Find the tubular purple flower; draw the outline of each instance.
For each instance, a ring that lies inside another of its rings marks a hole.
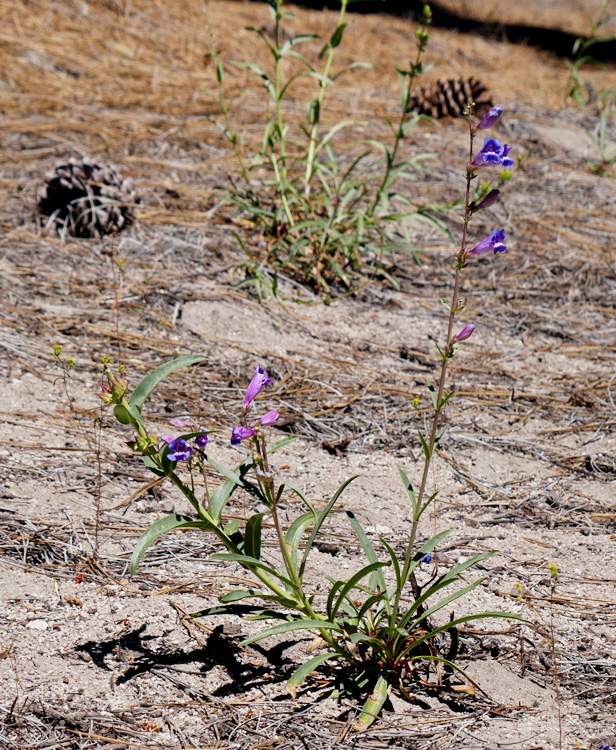
[[[471,204],[471,209],[473,213],[491,206],[498,200],[500,193],[499,189],[493,189],[487,194],[479,204]]]
[[[484,146],[469,165],[472,168],[477,168],[491,166],[501,166],[505,168],[511,168],[514,163],[512,159],[508,157],[511,148],[506,145],[503,146],[497,139],[486,138],[484,142]]]
[[[202,434],[197,436],[194,440],[195,445],[202,449],[206,447],[209,441],[208,435],[205,433]]]
[[[474,324],[470,324],[465,326],[460,333],[453,337],[451,341],[451,344],[466,340],[471,336],[474,331],[476,327]]]
[[[170,444],[175,441],[175,437],[171,435],[163,435],[161,439],[165,442],[169,444]]]
[[[238,425],[232,428],[232,435],[230,441],[232,445],[239,445],[242,440],[252,437],[256,434],[255,430]]]
[[[244,404],[244,413],[247,413],[254,398],[259,395],[263,388],[269,385],[273,382],[273,379],[268,377],[266,370],[260,366],[254,368],[255,373],[247,389]]]
[[[169,452],[166,457],[171,461],[186,461],[193,455],[193,448],[188,445],[184,439],[180,439],[174,440],[169,444]]]
[[[175,418],[171,420],[170,419],[170,424],[174,426],[179,428],[189,426],[190,423],[185,420],[181,418]]]
[[[426,554],[421,558],[420,563],[428,564],[432,562],[432,557],[430,554]]]
[[[280,416],[278,412],[274,411],[270,411],[263,416],[258,421],[261,426],[270,426],[275,424],[278,420]]]
[[[493,126],[497,124],[501,117],[503,112],[503,107],[497,106],[491,109],[476,126],[475,130],[483,130],[492,128]]]
[[[487,254],[491,252],[495,254],[500,253],[505,253],[507,249],[504,243],[505,235],[505,230],[494,230],[493,234],[481,242],[474,248],[466,253],[466,256]]]

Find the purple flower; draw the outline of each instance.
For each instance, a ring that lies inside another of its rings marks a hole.
[[[500,253],[505,253],[507,248],[504,243],[505,235],[505,230],[495,230],[492,235],[481,242],[466,254],[467,256],[474,255],[480,255],[487,254],[491,252],[495,254]]]
[[[232,445],[239,445],[242,440],[252,437],[256,434],[255,430],[238,425],[238,426],[233,427],[232,432],[231,440],[230,441]]]
[[[509,168],[513,166],[514,162],[508,155],[511,149],[506,145],[502,146],[497,139],[486,138],[483,147],[469,166],[472,168],[476,168],[488,166],[501,166],[505,168]]]
[[[461,332],[452,338],[451,344],[462,341],[467,340],[472,334],[476,327],[474,324],[469,324],[463,328]]]
[[[471,204],[470,208],[474,212],[480,210],[485,209],[491,206],[498,200],[500,193],[499,189],[493,189],[487,194],[479,204]]]
[[[247,413],[254,398],[259,395],[263,388],[269,385],[273,382],[273,379],[268,377],[266,370],[263,367],[259,366],[254,368],[255,373],[247,389],[244,404],[244,413]]]
[[[498,123],[503,112],[503,107],[497,106],[491,109],[476,126],[475,130],[482,130],[489,129]]]
[[[171,461],[186,461],[193,455],[193,448],[188,445],[184,439],[178,439],[169,443],[169,452],[166,457]]]
[[[205,448],[209,441],[208,436],[205,432],[195,437],[194,442],[198,447],[202,449]]]
[[[191,424],[190,423],[183,419],[179,418],[175,418],[171,420],[170,419],[170,424],[174,426],[179,428],[188,426]]]
[[[261,426],[270,426],[275,424],[278,420],[280,416],[278,412],[274,411],[270,411],[263,416],[258,421]]]
[[[432,562],[432,557],[430,554],[426,554],[421,558],[420,563],[423,563],[428,564]]]

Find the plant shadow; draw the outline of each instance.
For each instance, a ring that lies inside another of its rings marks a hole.
[[[199,673],[204,675],[216,667],[222,667],[232,681],[215,689],[209,695],[221,697],[246,693],[256,688],[284,682],[297,665],[283,654],[285,650],[295,645],[297,641],[282,641],[267,649],[255,643],[248,650],[239,648],[232,639],[224,635],[222,626],[217,626],[209,636],[205,646],[186,650],[179,648],[155,648],[147,642],[157,641],[159,637],[145,634],[147,624],[105,641],[88,641],[76,647],[75,651],[88,654],[98,669],[113,671],[108,661],[112,656],[118,665],[129,664],[116,681],[118,685],[126,683],[140,675],[155,672],[162,669],[191,665],[197,666]],[[258,664],[254,658],[250,661],[246,660],[246,654],[251,650],[261,657]]]

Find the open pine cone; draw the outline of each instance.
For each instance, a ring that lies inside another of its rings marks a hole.
[[[459,117],[464,115],[469,100],[475,102],[474,114],[481,117],[492,107],[492,102],[488,91],[479,80],[471,77],[454,80],[439,80],[436,84],[432,84],[421,87],[417,93],[411,97],[408,110],[413,111],[438,119],[448,116]]]
[[[67,232],[77,237],[92,238],[121,231],[135,221],[134,208],[141,201],[131,178],[124,179],[114,166],[100,163],[88,158],[80,159],[72,158],[66,163],[60,163],[51,171],[46,174],[46,183],[37,191],[38,211],[41,216],[48,217],[43,224],[47,230],[52,227],[61,233]]]

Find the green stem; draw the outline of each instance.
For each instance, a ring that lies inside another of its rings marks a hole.
[[[366,217],[372,217],[381,199],[381,197],[388,184],[389,178],[394,166],[400,143],[405,137],[404,130],[404,126],[408,112],[409,105],[413,83],[419,75],[422,55],[425,49],[427,42],[427,37],[425,33],[428,21],[425,19],[420,28],[421,35],[417,37],[417,52],[415,61],[408,73],[408,82],[402,98],[402,104],[400,116],[397,129],[395,133],[394,145],[391,153],[388,157],[385,172],[383,178],[372,203],[366,213]]]
[[[275,18],[275,97],[276,117],[280,148],[281,172],[280,177],[277,175],[283,199],[290,223],[293,225],[292,218],[286,202],[286,197],[288,185],[288,175],[286,163],[286,148],[281,103],[282,99],[281,92],[281,65],[280,44],[280,25],[282,0],[277,0]]]
[[[240,148],[237,135],[233,132],[223,82],[223,69],[220,61],[220,57],[216,48],[210,22],[209,9],[209,2],[206,0],[204,8],[204,12],[207,31],[210,43],[210,57],[215,66],[217,77],[219,93],[219,100],[225,123],[225,135],[231,144],[235,153],[243,179],[250,185],[250,178],[249,171],[245,163],[242,152]]]
[[[330,42],[328,55],[325,67],[323,73],[323,78],[320,82],[320,90],[318,99],[317,110],[312,127],[310,135],[309,148],[306,163],[305,183],[304,192],[307,198],[310,194],[310,185],[314,171],[314,164],[319,122],[321,109],[328,84],[327,82],[335,54],[335,48]],[[340,28],[343,23],[347,7],[349,0],[342,0],[342,3],[336,29]]]

